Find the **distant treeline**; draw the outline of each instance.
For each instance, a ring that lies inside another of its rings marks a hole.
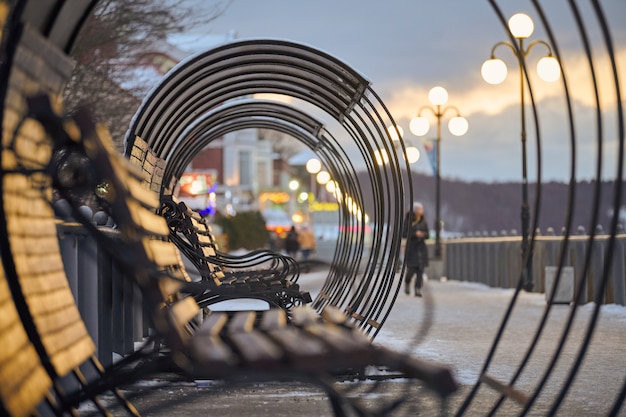
[[[506,231],[509,235],[513,229],[519,234],[521,229],[521,220],[522,184],[512,182],[500,183],[470,182],[441,178],[441,217],[446,231],[468,233],[485,232],[489,233]],[[540,188],[538,226],[543,235],[550,226],[558,235],[571,217],[571,226],[574,232],[581,226],[586,230],[599,224],[605,232],[609,230],[615,196],[615,181],[603,182],[598,190],[595,182],[583,181],[577,183],[573,189],[566,183],[551,182],[543,183]],[[433,176],[413,172],[413,189],[414,200],[424,203],[428,222],[434,229],[435,207],[435,180]],[[531,216],[534,211],[534,207],[537,188],[536,184],[529,184],[528,191]],[[367,194],[367,186],[363,188],[366,207],[372,203],[371,196]],[[598,221],[593,224],[591,219],[596,209],[598,214]],[[622,199],[626,192],[626,187],[622,182],[621,187]],[[363,175],[362,180],[368,180]],[[621,208],[626,212],[626,207]]]

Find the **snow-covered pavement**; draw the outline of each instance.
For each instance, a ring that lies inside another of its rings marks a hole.
[[[460,391],[449,400],[447,415],[454,415],[479,377],[514,292],[510,289],[491,288],[481,284],[448,280],[443,282],[429,280],[425,284],[421,298],[401,292],[388,318],[374,342],[399,351],[407,351],[423,360],[449,366],[460,385]],[[208,408],[223,416],[248,415],[288,416],[299,415],[331,415],[325,395],[315,388],[298,383],[281,384],[265,383],[237,389],[222,390],[219,386],[199,387],[184,384],[152,391],[152,396],[142,396],[138,402],[141,407],[152,406],[155,415],[164,415],[173,399],[184,400],[176,405],[176,415],[193,416]],[[606,416],[626,376],[626,306],[605,305],[601,308],[598,322],[580,370],[556,415],[561,416]],[[487,371],[493,379],[506,383],[518,371],[547,307],[544,294],[521,292]],[[543,377],[557,348],[571,310],[569,305],[552,305],[545,327],[514,386],[526,396],[531,396]],[[577,308],[574,322],[554,368],[528,416],[543,416],[547,415],[564,382],[584,340],[595,304],[590,303]],[[498,396],[496,392],[483,384],[463,416],[486,416]],[[408,410],[400,410],[396,415],[415,415],[415,409],[422,416],[441,416],[439,404],[419,394]],[[375,402],[380,395],[397,396],[405,389],[401,380],[390,380],[374,394],[363,395],[366,401]],[[327,275],[324,270],[301,275],[299,283],[315,295]],[[523,408],[509,400],[496,412],[495,416],[518,416]],[[226,308],[264,308],[236,301]],[[626,416],[622,409],[618,416]]]

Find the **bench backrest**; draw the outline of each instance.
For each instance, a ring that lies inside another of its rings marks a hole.
[[[0,376],[0,398],[4,409],[11,415],[36,415],[36,407],[56,413],[77,413],[79,398],[91,400],[99,412],[105,414],[106,410],[98,398],[99,390],[88,394],[86,387],[101,375],[103,368],[94,356],[96,348],[81,317],[67,279],[58,241],[57,222],[52,206],[53,190],[49,167],[53,157],[53,145],[40,122],[30,117],[27,98],[44,92],[57,102],[74,66],[72,60],[52,42],[44,37],[30,24],[15,19],[3,34],[2,56],[0,60],[2,84],[2,144],[0,182],[0,247],[2,254],[0,324],[1,331]],[[117,388],[112,392],[132,415],[138,413],[123,397]]]
[[[23,25],[18,39],[12,39],[17,44],[8,78],[8,88],[3,105],[1,200],[2,267],[0,285],[2,303],[0,314],[1,328],[0,393],[4,406],[12,415],[30,414],[56,383],[55,379],[65,375],[92,356],[95,348],[80,317],[66,279],[58,244],[54,213],[49,203],[52,196],[49,177],[40,170],[50,162],[51,146],[40,126],[32,120],[23,120],[27,110],[25,97],[43,89],[54,95],[59,95],[64,81],[71,74],[72,64],[68,57],[29,26]]]
[[[0,347],[0,396],[1,404],[9,415],[21,416],[30,414],[43,399],[52,385],[51,380],[46,372],[34,347],[28,336],[15,304],[4,272],[4,268],[0,268]]]
[[[147,188],[158,194],[160,194],[164,178],[164,174],[166,165],[166,161],[158,157],[145,141],[140,137],[136,135],[130,154],[129,159],[132,164],[140,168],[140,169],[143,174],[143,180],[142,184]]]
[[[123,245],[117,244],[83,218],[82,221],[98,240],[101,246],[122,263],[128,274],[132,276],[141,289],[155,327],[158,333],[165,336],[168,344],[174,352],[185,350],[190,334],[186,324],[199,315],[200,309],[192,296],[184,296],[178,292],[182,285],[190,280],[187,274],[178,249],[169,239],[170,230],[165,219],[156,213],[159,206],[158,194],[145,186],[143,172],[116,151],[105,127],[96,127],[86,114],[78,112],[74,120],[81,137],[79,145],[83,153],[89,156],[90,166],[100,180],[98,186],[91,184],[101,201],[114,215]],[[67,133],[60,132],[54,139],[62,146],[72,140]],[[71,183],[63,195],[76,207],[80,203],[72,200]],[[69,122],[57,116],[54,122],[59,130]]]

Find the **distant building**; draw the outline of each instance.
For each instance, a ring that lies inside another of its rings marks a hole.
[[[289,175],[281,171],[289,168],[283,163],[277,163],[274,159],[271,142],[260,138],[259,129],[245,129],[229,133],[213,141],[195,157],[185,171],[186,176],[185,181],[192,181],[194,185],[186,188],[188,194],[184,195],[185,201],[194,209],[203,210],[215,207],[226,214],[234,214],[238,211],[263,210],[259,203],[260,192],[270,192],[277,188],[286,187]],[[143,68],[138,73],[142,79],[151,78],[152,82],[147,85],[153,85],[179,62],[201,50],[197,42],[194,47],[198,50],[189,53],[167,42],[163,41],[154,44],[139,58]],[[233,31],[223,36],[207,38],[203,48],[207,49],[224,42],[234,40],[235,36]]]
[[[219,210],[223,210],[227,214],[233,214],[239,211],[260,210],[258,199],[260,192],[271,189],[273,185],[273,167],[271,143],[258,139],[258,129],[245,129],[227,134],[211,143],[197,155],[185,171],[192,172],[215,171],[217,182],[214,192],[215,203]],[[192,207],[201,210],[204,207]]]
[[[155,76],[160,77],[164,75],[178,63],[191,54],[192,52],[184,51],[165,41],[154,42],[154,43],[145,49],[144,53],[139,56],[138,60],[145,70],[153,70]]]

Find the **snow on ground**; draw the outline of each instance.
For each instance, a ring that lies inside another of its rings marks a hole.
[[[460,384],[474,384],[480,374],[514,293],[514,289],[492,288],[484,284],[449,280],[440,281],[428,280],[425,284],[422,298],[400,292],[391,313],[373,342],[400,351],[409,351],[416,356],[426,360],[449,366]],[[489,373],[505,380],[513,375],[531,344],[532,339],[548,306],[544,294],[521,292],[509,320],[489,368]],[[604,372],[608,375],[614,375],[615,383],[621,383],[626,365],[626,347],[621,341],[626,340],[626,306],[611,304],[601,306],[599,320],[585,362],[589,365],[581,372]],[[572,313],[571,305],[564,304],[553,304],[550,309],[546,324],[525,371],[528,381],[534,381],[542,373],[553,353],[558,346],[566,323]],[[570,364],[577,354],[595,307],[595,303],[588,303],[576,309],[570,336],[564,341],[560,360],[561,366],[556,368],[554,375],[564,375]],[[325,280],[326,270],[302,275],[300,279],[301,288],[309,289],[314,296]]]

